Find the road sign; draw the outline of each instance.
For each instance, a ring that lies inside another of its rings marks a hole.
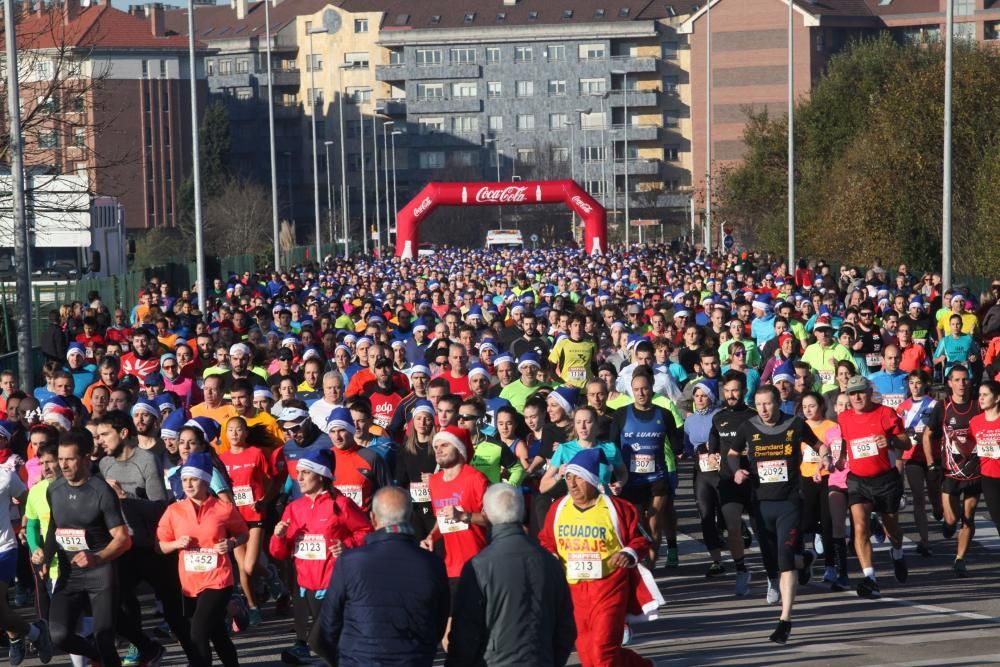
[[[539,238],[537,234],[533,234],[529,237],[532,242],[536,242],[540,239]]]
[[[726,249],[731,249],[735,244],[734,237],[730,235],[726,235],[723,242]]]
[[[637,227],[652,226],[660,225],[660,221],[655,219],[634,219],[630,221],[631,226]]]

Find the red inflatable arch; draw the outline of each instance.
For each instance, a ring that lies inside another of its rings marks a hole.
[[[607,252],[606,210],[573,180],[552,181],[486,182],[431,182],[422,191],[397,213],[396,257],[413,258],[417,251],[419,226],[439,206],[496,206],[564,203],[584,220],[584,246],[589,254],[603,254]]]

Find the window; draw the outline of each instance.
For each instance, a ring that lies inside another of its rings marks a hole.
[[[85,109],[85,99],[83,95],[79,95],[73,98],[72,105],[72,112],[77,113],[83,113]]]
[[[208,76],[215,76],[215,60],[206,60],[206,71]]]
[[[582,160],[586,162],[602,162],[605,154],[603,146],[584,146],[581,148]]]
[[[549,128],[553,130],[562,130],[566,128],[569,121],[567,113],[549,113]]]
[[[464,22],[466,23],[470,23],[474,22],[476,14],[475,12],[470,12],[465,14],[464,18]]]
[[[356,87],[346,87],[345,92],[352,103],[364,103],[370,101],[372,92],[370,88]]]
[[[502,83],[498,81],[492,81],[487,83],[487,97],[492,98],[498,98],[502,96]]]
[[[360,125],[359,121],[352,120],[350,121],[346,121],[345,125],[345,129],[346,133],[349,138],[357,138],[358,134],[360,130]]]
[[[451,64],[471,64],[476,63],[476,52],[475,48],[451,48]]]
[[[249,100],[253,97],[252,93],[252,89],[248,88],[239,88],[236,92],[236,100]]]
[[[38,142],[41,148],[56,148],[59,144],[59,136],[57,131],[52,130],[40,134]]]
[[[307,71],[322,71],[323,62],[322,61],[322,54],[314,54],[308,55],[307,53]]]
[[[971,42],[975,41],[975,32],[976,24],[971,22],[954,23],[954,39],[962,41]]]
[[[663,59],[677,59],[678,43],[674,41],[675,42],[663,42],[661,46],[662,54]]]
[[[86,176],[88,169],[88,165],[86,161],[79,161],[74,163],[74,170],[78,176]]]
[[[429,151],[419,153],[419,166],[423,169],[440,169],[445,167],[445,156],[444,152],[438,151]]]
[[[664,159],[668,161],[674,161],[678,160],[679,148],[675,145],[664,146]]]
[[[360,171],[361,163],[360,154],[356,153],[351,153],[347,155],[348,159],[348,165],[349,171],[355,172]]]
[[[551,96],[566,96],[566,80],[549,80],[548,85],[548,94]]]
[[[444,85],[440,83],[427,84],[419,83],[417,85],[417,99],[423,99],[444,98]]]
[[[144,79],[148,78],[148,60],[141,60],[141,75]]]
[[[595,10],[594,18],[604,18],[605,16],[605,9],[603,8],[599,8]]]
[[[492,132],[498,132],[503,130],[503,116],[495,115],[497,116],[488,116],[488,129]]]
[[[496,64],[500,62],[501,58],[501,52],[500,48],[496,47],[486,47],[486,60],[487,64]]]
[[[456,98],[463,97],[475,97],[478,95],[477,88],[477,82],[473,81],[469,82],[456,82],[452,84],[452,97]]]
[[[444,119],[440,117],[422,117],[418,119],[419,133],[423,135],[439,132],[443,132],[444,128]]]
[[[580,117],[581,127],[587,129],[597,129],[605,127],[605,114],[599,111],[597,112],[581,113]]]
[[[667,112],[664,116],[664,127],[672,128],[677,127],[679,123],[679,119],[676,112]]]
[[[550,45],[547,50],[547,59],[550,61],[566,61],[566,49],[565,45]]]
[[[470,167],[477,166],[479,162],[479,151],[456,151],[452,153],[452,165],[460,167]]]
[[[365,68],[369,67],[369,54],[366,52],[346,52],[344,55],[344,63],[352,67]]]
[[[239,59],[236,63],[236,69],[237,73],[249,73],[249,59]]]
[[[409,21],[410,15],[406,13],[401,13],[396,16],[395,21],[395,25],[400,26],[405,26]]]
[[[619,9],[619,17],[621,18],[625,18],[629,16],[630,12],[630,8],[626,7],[624,7]]]
[[[678,77],[674,75],[663,76],[663,88],[664,92],[669,93],[676,93],[678,84]]]
[[[976,8],[976,0],[954,0],[954,16],[972,16]],[[960,24],[955,24],[956,30]]]
[[[404,62],[404,52],[400,49],[393,49],[389,51],[389,65],[402,65]]]
[[[550,149],[550,160],[555,163],[564,163],[569,161],[569,149],[564,147],[554,147]]]
[[[539,14],[538,11],[529,11],[528,15],[528,19],[532,21],[537,20]]]
[[[56,113],[58,109],[58,98],[53,95],[48,96],[39,96],[36,101],[36,106],[42,113],[49,114]]]
[[[165,60],[161,60],[159,63],[159,75],[161,79],[167,79],[167,66]]]
[[[517,46],[515,49],[515,62],[520,63],[533,62],[533,48],[529,46]]]
[[[598,43],[596,44],[583,44],[579,45],[579,56],[580,60],[593,60],[606,58],[607,53],[604,44]]]
[[[574,13],[572,9],[565,9],[562,14],[562,18],[567,20],[572,18]]]
[[[603,94],[606,90],[606,80],[603,78],[587,78],[579,80],[580,95],[599,94]]]
[[[478,132],[479,128],[479,118],[474,116],[456,116],[451,118],[452,124],[452,131],[462,133],[471,133]]]
[[[529,148],[527,149],[517,149],[517,161],[526,165],[534,165],[536,162],[534,149]]]
[[[233,62],[229,59],[219,60],[219,75],[228,75],[232,73],[232,68]]]
[[[1000,40],[1000,21],[992,21],[985,24],[984,37],[987,40]]]
[[[430,23],[433,24],[439,24],[441,19],[441,15],[432,15],[430,18]]]
[[[319,88],[311,88],[311,96],[314,102],[314,105],[323,105],[323,89]],[[368,94],[370,98],[370,91]]]
[[[75,128],[74,131],[73,142],[73,146],[79,148],[85,148],[86,144],[86,130],[83,128]]]
[[[354,33],[367,33],[369,30],[368,19],[366,18],[354,19]]]
[[[534,115],[528,114],[519,114],[517,117],[517,130],[533,130],[535,127],[535,119]]]
[[[36,77],[42,79],[51,79],[53,76],[53,63],[49,61],[37,60],[34,65],[34,69]]]
[[[443,61],[443,53],[441,49],[416,49],[416,64],[419,66],[428,66],[441,65]]]
[[[530,97],[534,96],[534,81],[516,81],[516,96],[520,98]]]
[[[507,12],[498,12],[496,18],[497,22],[502,22],[506,21],[507,16]]]

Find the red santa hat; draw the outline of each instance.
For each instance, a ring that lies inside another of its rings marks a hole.
[[[447,426],[436,434],[433,438],[432,444],[436,444],[440,442],[446,442],[456,448],[463,460],[467,461],[472,447],[471,438],[469,432],[465,429],[458,426]]]

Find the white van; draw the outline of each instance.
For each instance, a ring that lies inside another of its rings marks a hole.
[[[521,250],[524,246],[524,241],[520,230],[488,230],[486,238],[486,249],[510,249]]]

